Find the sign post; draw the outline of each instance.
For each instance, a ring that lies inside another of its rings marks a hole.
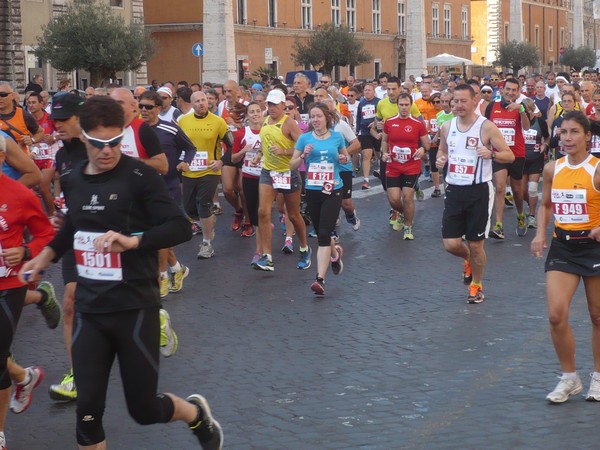
[[[192,47],[192,52],[194,56],[198,58],[199,62],[199,82],[201,86],[202,84],[203,62],[203,60],[204,48],[202,43],[195,43]]]

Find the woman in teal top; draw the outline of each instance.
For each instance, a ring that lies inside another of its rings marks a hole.
[[[337,275],[343,270],[342,256],[343,250],[331,237],[340,211],[342,199],[342,181],[339,174],[341,166],[349,162],[349,157],[345,147],[343,137],[332,129],[335,123],[335,111],[330,111],[325,103],[315,103],[309,111],[310,120],[309,131],[300,136],[296,144],[294,154],[290,162],[290,168],[293,170],[300,166],[303,159],[306,164],[306,196],[307,208],[318,236],[318,272],[316,281],[311,285],[311,290],[318,295],[325,295],[324,280],[331,261],[332,272]]]

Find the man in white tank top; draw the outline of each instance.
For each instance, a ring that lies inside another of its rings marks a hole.
[[[444,123],[440,131],[440,141],[436,164],[441,171],[447,165],[445,204],[442,222],[442,237],[446,251],[464,260],[463,282],[469,285],[468,304],[481,303],[484,299],[482,280],[486,262],[484,240],[489,233],[491,212],[495,193],[492,184],[492,160],[508,164],[514,160],[514,155],[506,143],[498,128],[490,121],[475,112],[478,100],[471,85],[460,85],[455,88],[453,97],[455,118],[448,122]]]

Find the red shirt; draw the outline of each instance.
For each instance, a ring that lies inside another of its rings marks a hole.
[[[24,230],[26,227],[34,238],[27,244],[31,251],[32,257],[37,255],[52,239],[55,232],[48,219],[43,211],[39,200],[30,190],[20,183],[2,174],[0,178],[0,190],[2,194],[0,204],[0,243],[2,251],[24,245],[23,236]],[[0,277],[0,290],[17,288],[23,286],[16,276],[22,265],[11,267],[6,266],[4,259],[0,255],[0,271],[8,275]]]
[[[397,177],[401,175],[418,175],[421,171],[421,163],[420,159],[414,159],[414,155],[421,144],[420,138],[427,135],[427,130],[425,124],[421,121],[410,116],[404,119],[397,115],[386,120],[384,124],[383,131],[388,135],[388,147],[392,161],[386,165],[386,176]]]
[[[36,119],[40,127],[44,130],[44,134],[47,135],[52,135],[52,134],[55,130],[55,126],[53,121],[48,113],[44,111],[42,118],[39,120]]]
[[[512,111],[509,111],[501,107],[499,100],[493,104],[493,106],[491,110],[490,119],[500,130],[507,144],[513,152],[516,158],[525,157],[525,144],[522,129],[521,118],[519,108]]]

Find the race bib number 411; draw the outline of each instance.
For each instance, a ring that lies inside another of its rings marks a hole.
[[[94,240],[105,233],[77,231],[74,236],[74,250],[78,275],[84,278],[95,280],[116,281],[122,281],[123,277],[120,253],[109,253],[97,252],[94,247]]]

